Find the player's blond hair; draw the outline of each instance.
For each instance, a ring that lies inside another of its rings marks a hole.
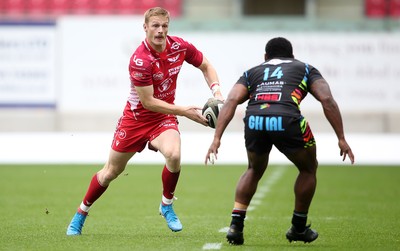
[[[144,13],[145,23],[147,24],[149,21],[150,17],[155,16],[160,16],[167,17],[169,22],[170,18],[170,16],[169,12],[165,9],[161,7],[154,7],[149,9]]]

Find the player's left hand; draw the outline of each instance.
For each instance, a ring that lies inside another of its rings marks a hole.
[[[205,165],[209,164],[207,163],[210,162],[212,164],[214,164],[217,159],[218,149],[220,145],[220,141],[216,139],[214,139],[214,140],[210,146],[210,147],[206,155],[205,160]]]
[[[340,149],[340,156],[343,156],[343,162],[346,158],[346,156],[348,156],[351,162],[351,164],[354,164],[354,155],[350,147],[345,139],[341,139],[338,144]]]

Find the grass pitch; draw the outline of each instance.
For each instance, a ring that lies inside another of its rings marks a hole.
[[[289,228],[294,201],[293,184],[298,171],[292,166],[270,166],[260,182],[258,191],[252,203],[245,222],[245,244],[241,246],[229,246],[225,240],[225,232],[230,220],[236,182],[246,168],[245,166],[226,166],[222,165],[208,166],[184,165],[176,192],[177,200],[174,207],[183,224],[183,231],[174,233],[169,230],[164,220],[157,212],[161,197],[161,166],[141,165],[128,166],[124,173],[114,181],[106,192],[94,205],[86,221],[82,236],[70,237],[65,234],[67,225],[83,197],[92,176],[102,166],[96,165],[0,165],[0,250],[266,250],[400,250],[400,187],[400,166],[320,166],[318,172],[318,186],[309,215],[309,220],[321,236],[314,242],[308,245],[302,242],[290,243],[285,239],[285,232]]]

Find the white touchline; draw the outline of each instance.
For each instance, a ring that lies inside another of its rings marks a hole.
[[[205,250],[217,250],[221,249],[222,245],[222,243],[207,243],[203,245],[202,249]]]
[[[254,194],[253,199],[247,210],[248,211],[252,211],[256,209],[258,205],[262,204],[262,203],[261,199],[265,197],[266,194],[270,191],[270,187],[277,181],[281,178],[284,172],[287,168],[284,168],[284,166],[280,166],[272,173],[268,176],[266,180],[262,185],[257,188],[257,192]],[[205,250],[217,250],[221,249],[222,245],[222,243],[208,243],[204,244],[202,249]],[[229,227],[224,227],[220,229],[217,231],[226,233],[229,229]]]

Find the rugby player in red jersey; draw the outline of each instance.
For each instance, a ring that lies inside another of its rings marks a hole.
[[[182,231],[182,225],[174,211],[172,205],[181,167],[181,141],[178,126],[177,116],[183,116],[207,127],[207,119],[200,114],[201,107],[191,106],[179,106],[174,104],[177,78],[182,66],[185,61],[201,70],[210,89],[216,99],[224,100],[220,90],[218,76],[215,69],[206,58],[195,46],[181,38],[167,35],[169,26],[170,17],[168,11],[159,7],[155,7],[145,11],[143,28],[146,34],[146,38],[133,54],[130,60],[129,69],[131,84],[130,94],[122,116],[118,122],[108,159],[103,168],[93,176],[86,193],[67,229],[67,235],[80,235],[89,210],[93,204],[105,191],[111,182],[123,172],[128,162],[135,153],[140,152],[148,145],[149,149],[160,152],[165,157],[165,164],[162,173],[163,192],[159,209],[161,214],[165,219],[169,228],[173,231]]]

